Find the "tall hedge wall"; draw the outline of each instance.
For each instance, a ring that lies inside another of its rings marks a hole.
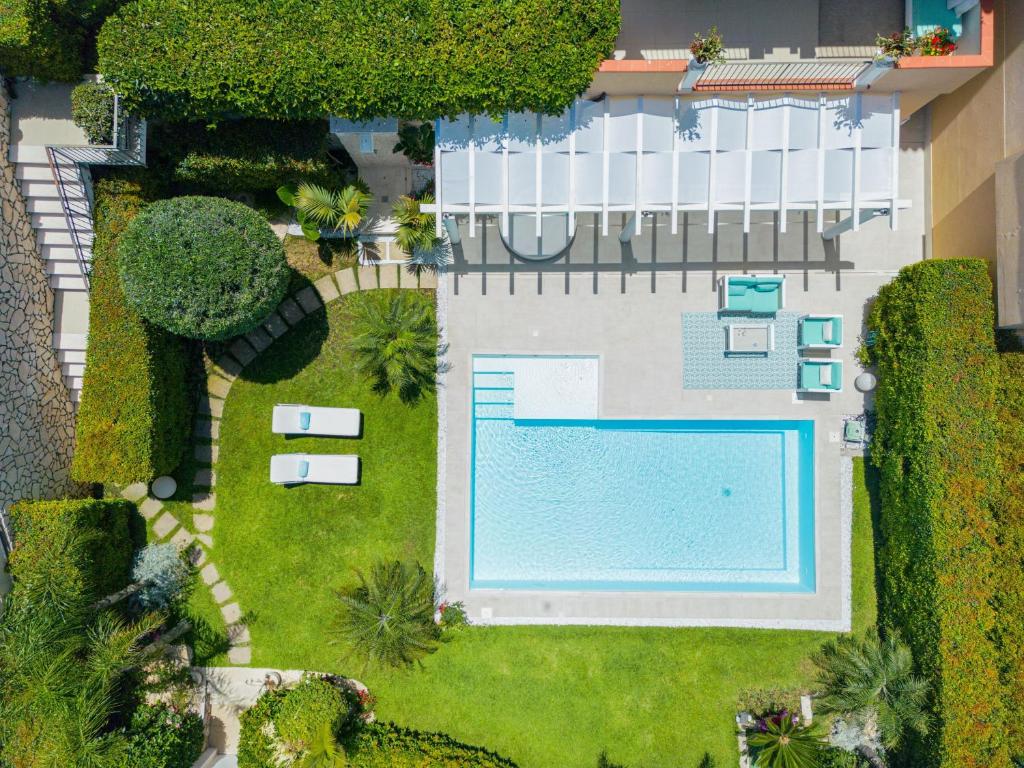
[[[1001,668],[1006,691],[1007,712],[1024,713],[1024,352],[1010,352],[1000,355],[1001,373],[999,380],[997,420],[999,427],[999,469],[1002,482],[1002,491],[997,509],[1000,537],[1000,584],[997,603],[997,635],[1003,656]],[[1024,756],[1024,722],[1019,716],[1008,717],[1007,729],[1011,751],[1016,756]]]
[[[90,600],[118,591],[130,582],[133,551],[132,520],[138,515],[134,505],[124,500],[82,500],[22,501],[14,504],[10,512],[15,542],[9,563],[16,590],[19,584],[42,580],[57,581],[72,594],[83,594]],[[84,546],[79,557],[72,556],[65,545],[70,534],[82,535]]]
[[[125,177],[100,180],[95,187],[95,236],[90,304],[90,326],[82,397],[77,422],[77,439],[71,474],[77,481],[122,484],[147,480],[175,469],[187,444],[192,406],[186,385],[187,349],[181,339],[144,321],[126,302],[118,272],[116,246],[119,235],[150,197],[142,182]]]
[[[99,70],[118,89],[130,110],[149,116],[201,119],[228,115],[275,118],[320,118],[332,114],[357,119],[379,116],[410,118],[515,110],[559,111],[586,88],[602,59],[611,54],[620,24],[618,0],[292,0],[133,0],[105,23],[98,40]]]
[[[869,317],[869,327],[878,333],[874,351],[880,379],[876,399],[878,420],[871,455],[881,471],[881,524],[883,543],[878,560],[882,591],[881,621],[888,630],[898,630],[913,648],[916,664],[934,682],[935,729],[915,756],[913,765],[949,768],[1001,768],[1008,765],[998,647],[994,641],[998,572],[996,527],[993,512],[1000,488],[995,410],[1000,368],[994,344],[992,289],[985,262],[973,260],[927,261],[905,269],[881,291]]]

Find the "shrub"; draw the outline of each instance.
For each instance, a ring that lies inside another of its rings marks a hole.
[[[372,200],[363,183],[356,183],[335,191],[306,181],[294,186],[283,186],[277,189],[277,195],[283,203],[295,209],[295,217],[308,241],[318,241],[321,228],[336,232],[345,237],[351,237],[362,224]]]
[[[15,544],[9,563],[11,573],[17,584],[44,580],[67,586],[71,592],[85,595],[87,599],[96,599],[120,590],[129,583],[133,548],[131,524],[137,513],[133,504],[121,499],[103,500],[84,499],[48,501],[21,501],[12,506],[11,513]],[[82,548],[66,547],[70,534],[82,537]]]
[[[716,26],[712,26],[705,36],[696,32],[689,48],[695,62],[702,64],[709,63],[718,63],[726,61],[724,41]]]
[[[123,230],[145,204],[152,193],[133,177],[105,179],[96,183],[94,218],[95,236],[91,277],[90,322],[82,397],[77,420],[76,446],[71,475],[78,481],[120,484],[147,480],[175,469],[187,444],[191,419],[191,403],[186,385],[187,351],[180,339],[146,322],[127,304],[117,271],[116,246]]]
[[[613,50],[620,23],[619,0],[467,0],[463,2],[391,0],[366,3],[361,0],[297,0],[285,9],[271,0],[239,3],[235,0],[133,0],[107,21],[98,39],[99,69],[125,99],[130,109],[148,116],[205,119],[229,114],[282,119],[318,118],[328,113],[358,120],[382,115],[419,120],[454,114],[529,110],[559,112],[587,88],[598,65]]]
[[[163,705],[141,705],[134,712],[127,731],[128,746],[121,764],[122,768],[190,768],[202,751],[205,742],[202,717],[192,712],[181,713]]]
[[[295,688],[287,691],[273,717],[273,721],[280,739],[288,752],[298,754],[310,748],[323,725],[329,726],[331,734],[337,734],[344,728],[352,711],[351,703],[338,687],[324,680],[310,678],[305,680]]]
[[[87,82],[76,86],[71,92],[71,112],[73,122],[84,131],[90,143],[109,145],[113,140],[114,102],[114,93],[108,84],[96,82]]]
[[[129,303],[152,323],[185,337],[209,340],[224,339],[247,332],[267,316],[282,300],[290,277],[282,245],[263,216],[239,203],[212,197],[188,196],[155,202],[130,223],[118,243],[119,269]]]
[[[76,22],[74,7],[77,3],[66,0],[0,0],[0,71],[7,77],[23,76],[70,82],[77,80],[83,70],[82,53],[85,40],[85,30]]]
[[[174,544],[153,544],[145,547],[136,554],[132,571],[132,580],[147,585],[133,595],[133,602],[143,611],[160,610],[169,606],[179,597],[189,584],[192,576],[192,569]]]
[[[395,241],[406,253],[412,255],[420,251],[429,251],[438,244],[438,239],[435,235],[436,218],[434,214],[424,213],[421,209],[421,204],[434,204],[434,195],[425,194],[419,198],[407,195],[400,196],[393,205],[393,216],[398,223]]]
[[[746,711],[759,718],[782,711],[796,712],[800,711],[800,699],[802,692],[798,689],[753,688],[741,691],[737,700],[737,710]]]
[[[432,164],[434,157],[435,138],[434,133],[434,126],[430,121],[417,124],[406,123],[400,126],[398,132],[399,140],[393,148],[393,153],[402,153],[412,162],[422,164]]]
[[[936,735],[915,751],[915,766],[1003,768],[1007,764],[998,653],[992,638],[996,624],[993,606],[997,586],[996,537],[993,509],[999,487],[995,408],[999,370],[993,335],[992,288],[985,261],[974,260],[929,261],[903,269],[897,278],[881,290],[869,316],[869,328],[877,333],[873,353],[878,365],[880,383],[876,395],[877,423],[872,444],[873,459],[880,470],[882,548],[878,558],[881,586],[881,621],[888,630],[899,630],[912,649],[917,667],[932,681]]]
[[[278,121],[254,119],[223,120],[214,125],[203,123],[165,123],[153,127],[152,149],[170,165],[170,174],[176,182],[202,193],[229,196],[244,192],[274,191],[279,185],[308,180],[319,184],[336,185],[342,182],[344,175],[327,156],[328,125],[326,120]]]

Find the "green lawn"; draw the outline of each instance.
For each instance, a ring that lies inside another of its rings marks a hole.
[[[828,637],[821,633],[758,630],[548,627],[476,627],[462,631],[418,669],[398,672],[367,672],[341,658],[341,649],[329,642],[335,590],[352,583],[353,571],[386,556],[432,562],[434,536],[436,411],[433,399],[408,407],[392,397],[380,399],[354,370],[343,345],[347,326],[344,299],[328,308],[329,332],[322,312],[276,343],[233,387],[225,411],[220,442],[214,558],[252,620],[253,665],[338,671],[362,677],[378,697],[378,715],[404,725],[446,732],[463,741],[493,748],[526,768],[593,767],[601,751],[633,768],[694,768],[706,750],[723,766],[735,765],[736,747],[733,725],[737,693],[746,687],[803,687],[813,674],[807,657]],[[288,451],[356,452],[363,458],[363,484],[356,488],[300,487],[286,491],[267,483],[269,455]],[[288,439],[270,434],[270,412],[276,401],[360,407],[365,415],[364,436],[359,440]],[[854,625],[860,629],[875,621],[872,520],[862,461],[855,464]]]

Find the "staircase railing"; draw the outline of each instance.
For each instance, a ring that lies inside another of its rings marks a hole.
[[[49,166],[57,188],[61,206],[75,253],[86,287],[90,287],[91,251],[93,243],[92,198],[88,167],[92,165],[123,166],[145,166],[146,146],[146,122],[122,113],[119,97],[115,94],[111,143],[107,145],[76,146],[72,145],[46,145]],[[80,191],[79,200],[73,200],[68,188],[76,184]]]

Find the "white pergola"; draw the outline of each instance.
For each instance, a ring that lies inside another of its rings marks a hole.
[[[785,232],[788,211],[816,211],[817,231],[829,238],[874,216],[888,214],[891,228],[896,229],[898,209],[910,207],[910,201],[898,198],[900,94],[820,95],[813,99],[780,96],[772,98],[605,97],[596,101],[578,100],[559,116],[511,112],[498,122],[483,114],[436,121],[435,168],[436,203],[422,208],[437,215],[438,237],[442,228],[442,215],[468,215],[470,237],[474,237],[478,215],[499,215],[502,235],[508,236],[510,214],[535,214],[538,239],[545,214],[567,214],[570,233],[578,213],[599,213],[602,233],[607,236],[610,213],[631,213],[624,237],[641,232],[642,213],[669,212],[672,234],[677,233],[679,212],[707,212],[709,233],[714,231],[717,211],[742,211],[744,231],[749,231],[751,211],[778,211],[778,227]],[[824,229],[824,211],[848,211],[847,219]]]

